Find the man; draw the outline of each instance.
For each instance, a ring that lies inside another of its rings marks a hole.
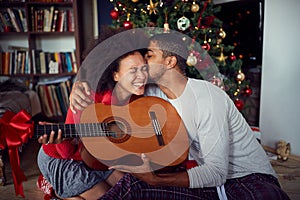
[[[167,174],[159,174],[151,172],[143,173],[151,170],[148,157],[142,155],[145,164],[138,166],[128,166],[120,165],[112,166],[110,168],[128,172],[115,186],[101,198],[106,199],[183,199],[290,199],[281,189],[274,172],[264,151],[255,138],[249,126],[226,93],[217,87],[206,81],[191,79],[184,76],[185,60],[180,56],[187,57],[187,49],[182,41],[183,37],[173,33],[156,35],[151,38],[146,57],[149,67],[149,77],[160,87],[148,90],[145,94],[164,97],[174,106],[181,117],[187,129],[190,140],[189,159],[196,161],[197,165],[184,171]],[[81,109],[91,102],[85,95],[88,85],[79,82],[75,84],[71,97],[71,109]]]

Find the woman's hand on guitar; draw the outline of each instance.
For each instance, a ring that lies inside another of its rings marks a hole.
[[[115,165],[108,168],[118,170],[124,172],[130,173],[132,174],[141,180],[148,183],[154,185],[156,178],[156,176],[152,169],[150,165],[150,160],[145,154],[141,154],[141,159],[143,160],[143,164],[138,166],[120,165]]]
[[[56,138],[55,134],[56,136],[55,131],[51,131],[49,138],[48,137],[49,134],[46,133],[38,138],[38,142],[42,144],[46,144],[53,143],[58,144],[62,142],[62,132],[60,128],[58,131],[57,137]],[[39,122],[39,125],[43,125],[50,124],[52,123],[43,122]]]
[[[86,82],[77,81],[73,84],[72,91],[69,98],[70,104],[70,108],[73,113],[76,114],[76,109],[79,110],[83,110],[89,105],[92,103],[93,103],[93,101],[90,96],[91,92],[90,93],[90,88],[87,82]]]

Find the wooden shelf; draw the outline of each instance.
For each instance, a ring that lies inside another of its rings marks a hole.
[[[80,0],[70,0],[67,2],[47,2],[28,0],[25,2],[0,2],[0,13],[8,15],[11,21],[6,21],[4,25],[9,24],[10,27],[6,29],[0,29],[0,40],[3,51],[1,54],[3,64],[4,53],[9,51],[15,53],[14,57],[10,58],[13,62],[19,65],[10,64],[9,72],[0,69],[0,76],[19,78],[24,78],[28,79],[32,88],[37,90],[41,80],[48,79],[58,79],[62,77],[74,77],[82,62],[81,54],[84,50],[84,46],[93,36],[93,32],[83,27],[86,24],[90,24],[93,19],[91,13],[94,12],[90,9],[93,4],[93,0],[78,1]],[[56,22],[57,22],[55,31],[52,31],[54,24],[46,23],[44,19],[52,19],[54,21],[55,10],[57,14]],[[40,72],[43,61],[37,59],[43,58],[39,52],[51,55],[45,55],[46,63],[46,72],[44,69]],[[59,73],[50,73],[50,61],[55,62],[51,66],[51,71],[53,66],[58,67]],[[13,11],[15,15],[19,15],[13,24],[9,9]],[[50,117],[55,120],[57,118],[60,122],[65,116],[54,116]],[[19,51],[24,51],[25,56],[21,54],[22,61],[18,60]],[[30,63],[30,68],[24,68],[24,63]],[[45,98],[40,97],[41,103],[45,105]],[[22,15],[26,19],[26,23],[20,19]],[[60,23],[64,23],[61,29],[57,29]],[[4,26],[0,15],[0,26]],[[23,50],[18,50],[14,47],[23,47]],[[47,11],[51,13],[52,18],[48,17]],[[48,25],[50,29],[44,28],[44,25]],[[68,64],[67,68],[61,66]],[[59,54],[60,59],[57,59],[57,54]],[[57,62],[63,59],[66,61]],[[69,102],[64,102],[66,106]],[[27,24],[25,29],[24,24]],[[17,32],[18,28],[21,31]],[[23,65],[20,66],[20,61]],[[70,62],[72,66],[70,69]],[[39,21],[35,21],[39,18]],[[62,42],[66,43],[62,45]]]

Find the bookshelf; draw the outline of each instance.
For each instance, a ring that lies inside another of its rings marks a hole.
[[[0,43],[1,47],[0,66],[0,76],[4,77],[15,78],[26,80],[27,87],[36,91],[39,95],[43,110],[43,113],[46,117],[54,119],[54,121],[63,121],[65,116],[65,107],[68,106],[68,97],[57,96],[57,93],[69,94],[72,80],[81,64],[82,60],[81,56],[86,44],[93,38],[93,32],[91,27],[87,28],[93,22],[92,10],[93,0],[4,0],[0,1]],[[56,109],[59,105],[55,104],[55,99],[63,99],[64,108]],[[61,83],[56,81],[61,79]],[[54,102],[50,102],[53,97]]]

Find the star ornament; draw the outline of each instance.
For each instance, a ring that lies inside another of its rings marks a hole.
[[[149,5],[147,7],[149,11],[150,16],[152,13],[157,14],[158,12],[158,11],[157,7],[159,2],[154,3],[152,2],[154,1],[150,0]]]
[[[226,64],[225,60],[229,57],[228,56],[224,56],[223,49],[224,48],[221,48],[221,52],[219,57],[216,57],[217,59],[225,65],[226,65]]]

